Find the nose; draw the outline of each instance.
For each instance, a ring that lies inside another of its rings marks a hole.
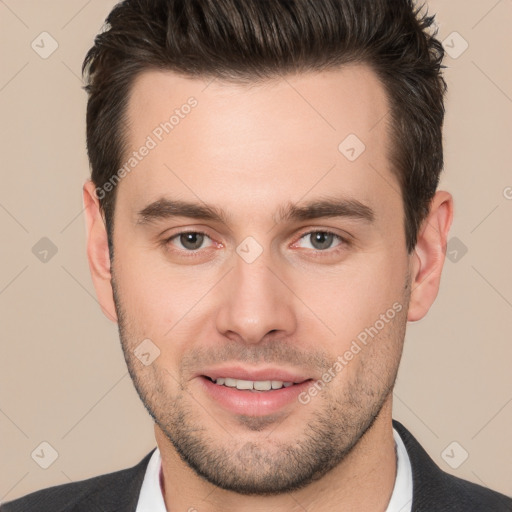
[[[270,335],[277,337],[290,335],[296,330],[295,298],[292,289],[285,276],[272,265],[264,251],[254,262],[248,263],[238,255],[234,255],[235,267],[228,275],[223,285],[221,297],[221,302],[216,319],[216,325],[218,332],[227,337],[249,344],[257,344]]]

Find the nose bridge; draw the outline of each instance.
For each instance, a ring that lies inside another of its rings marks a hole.
[[[222,334],[235,333],[246,343],[258,343],[271,331],[279,331],[283,334],[288,334],[295,329],[295,315],[293,310],[292,295],[290,291],[276,275],[277,271],[272,269],[269,252],[260,250],[258,256],[246,257],[255,249],[249,246],[244,247],[242,242],[234,256],[234,267],[228,278],[225,295],[217,317],[217,328]]]

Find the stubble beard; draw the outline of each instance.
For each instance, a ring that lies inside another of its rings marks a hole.
[[[119,333],[125,359],[135,387],[146,409],[184,462],[198,475],[215,486],[244,495],[273,496],[304,488],[322,477],[342,462],[362,437],[371,429],[394,387],[406,328],[406,309],[395,318],[388,335],[364,348],[367,353],[352,381],[347,380],[343,389],[334,394],[335,387],[329,384],[311,401],[317,412],[306,421],[299,437],[285,442],[279,439],[290,439],[282,433],[288,417],[273,418],[242,416],[237,417],[237,428],[219,425],[212,413],[208,414],[193,397],[186,382],[154,364],[145,368],[134,355],[133,350],[137,343],[134,335],[129,332],[128,313],[124,311],[112,277],[113,293],[118,317]],[[377,368],[372,361],[372,352],[377,353],[385,341],[399,344],[385,368]],[[176,384],[177,392],[172,393],[166,383]],[[310,406],[297,403],[291,414],[296,414],[297,408]],[[241,425],[245,428],[246,435],[240,436]],[[259,432],[257,439],[250,434],[255,431]],[[270,431],[262,440],[261,432]],[[407,295],[403,304],[409,304]]]

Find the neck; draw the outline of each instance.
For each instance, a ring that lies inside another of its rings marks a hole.
[[[255,512],[271,510],[277,512],[304,511],[324,512],[335,510],[357,512],[384,512],[391,497],[396,477],[396,462],[395,445],[392,428],[391,397],[389,397],[372,426],[363,436],[341,463],[320,479],[299,490],[275,496],[245,496],[216,487],[197,475],[179,456],[163,432],[155,425],[155,435],[162,459],[162,467],[164,498],[168,512],[181,510],[193,512]]]

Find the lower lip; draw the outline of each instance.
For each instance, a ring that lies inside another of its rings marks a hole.
[[[207,394],[224,408],[236,414],[255,416],[262,416],[272,414],[278,412],[288,405],[298,401],[298,395],[305,390],[311,383],[310,379],[299,384],[295,384],[291,386],[269,391],[243,390],[216,384],[202,375],[199,379],[202,383]]]

